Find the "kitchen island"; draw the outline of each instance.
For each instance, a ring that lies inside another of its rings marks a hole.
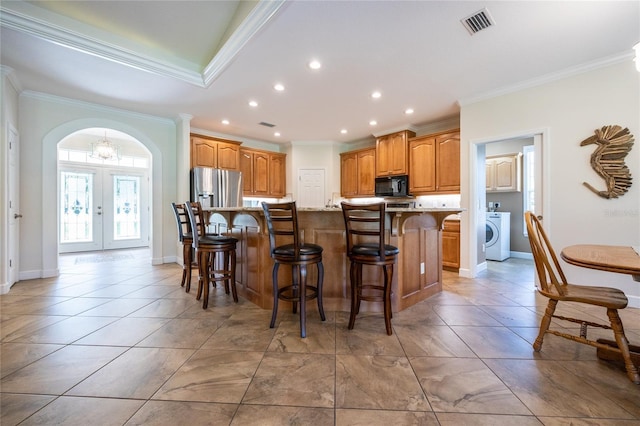
[[[442,228],[445,217],[462,212],[461,208],[386,208],[388,243],[397,246],[400,250],[397,263],[394,268],[392,288],[392,308],[394,312],[403,310],[437,293],[442,291]],[[232,208],[207,208],[211,232],[229,233],[238,239],[236,280],[239,294],[260,307],[270,310],[273,302],[271,276],[273,262],[270,256],[269,237],[262,207],[236,207]],[[323,260],[325,270],[323,296],[325,309],[343,311],[350,311],[349,261],[346,255],[346,242],[343,216],[340,208],[328,207],[324,208],[298,208],[299,229],[303,240],[324,247]],[[365,266],[363,279],[381,282],[381,267],[368,270]],[[360,309],[364,311],[382,311],[382,303],[364,303]],[[290,272],[283,265],[279,275],[283,286],[290,280]],[[309,283],[316,279],[316,270],[312,266],[308,272]]]

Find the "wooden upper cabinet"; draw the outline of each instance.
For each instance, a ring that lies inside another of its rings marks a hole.
[[[460,136],[459,132],[453,132],[436,136],[436,177],[437,175],[436,190],[439,192],[447,192],[460,193]]]
[[[269,154],[255,151],[253,159],[253,195],[269,196]]]
[[[240,170],[243,176],[243,196],[250,196],[282,198],[286,193],[286,155],[278,153],[244,148],[240,150]]]
[[[348,152],[340,154],[341,158],[341,196],[345,197],[374,196],[375,190],[375,170],[376,148],[369,148],[361,150]]]
[[[487,157],[486,162],[486,192],[517,192],[521,191],[521,153],[516,154],[491,157]]]
[[[375,196],[375,168],[376,152],[373,148],[358,152],[357,157],[357,194],[363,196]]]
[[[217,164],[217,145],[213,142],[207,139],[203,139],[198,137],[191,137],[191,167],[208,167],[215,168]]]
[[[205,167],[218,168],[232,170],[240,170],[240,157],[239,153],[240,147],[240,142],[228,141],[220,139],[196,135],[191,135],[191,167]]]
[[[436,148],[436,143],[435,138],[429,136],[427,137],[421,137],[413,139],[409,142],[409,194],[416,194],[430,192],[435,192],[436,188],[436,174],[435,170]]]
[[[240,170],[242,174],[243,195],[251,195],[253,192],[253,153],[244,149],[240,149]]]
[[[275,197],[281,198],[285,196],[286,190],[286,155],[282,154],[270,154],[269,159],[269,195]]]
[[[376,142],[376,176],[381,176],[402,175],[408,173],[408,142],[409,138],[414,137],[416,133],[407,130],[379,137]]]
[[[455,131],[441,134],[420,136],[409,141],[409,178],[410,194],[415,195],[422,195],[436,193],[459,193],[460,189],[460,142],[459,131]]]
[[[341,176],[340,184],[341,186],[341,196],[346,197],[356,196],[358,189],[357,159],[357,152],[348,152],[340,154]]]
[[[234,143],[222,142],[218,142],[217,155],[217,168],[223,169],[234,170],[239,170],[239,145]]]

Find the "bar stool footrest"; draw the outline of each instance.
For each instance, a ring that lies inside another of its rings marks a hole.
[[[278,293],[278,299],[291,302],[300,302],[300,294],[294,294],[294,290],[296,287],[292,285],[288,285],[279,288]],[[316,286],[312,286],[306,285],[306,300],[312,300],[318,298],[318,290]]]

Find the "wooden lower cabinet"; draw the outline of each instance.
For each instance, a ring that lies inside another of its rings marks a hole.
[[[455,212],[422,213],[388,212],[388,241],[401,249],[395,266],[392,287],[392,310],[398,312],[442,291],[442,271],[441,224],[445,217]],[[214,229],[223,230],[227,226],[238,240],[236,282],[241,296],[264,309],[270,309],[273,303],[271,278],[273,262],[270,256],[269,238],[262,211],[256,208],[241,208],[236,211],[223,211],[210,214]],[[317,244],[323,247],[324,282],[323,295],[325,310],[336,310],[348,312],[350,308],[349,269],[350,265],[346,253],[344,222],[341,209],[298,210],[299,228],[305,242]],[[381,267],[364,267],[363,281],[373,283],[382,283]],[[280,285],[291,284],[291,267],[281,266],[279,273]],[[360,310],[382,312],[382,303],[364,302]],[[307,277],[310,283],[315,282],[318,269],[312,266],[308,270]],[[309,311],[315,309],[313,300],[308,306]],[[281,309],[288,309],[289,305],[282,301]]]
[[[442,232],[442,260],[443,268],[449,270],[458,271],[460,266],[460,220],[445,220],[444,224],[444,228]]]

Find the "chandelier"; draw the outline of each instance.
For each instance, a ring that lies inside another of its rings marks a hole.
[[[119,147],[113,144],[106,138],[106,130],[103,138],[96,142],[91,143],[91,152],[90,156],[97,159],[108,160],[114,158],[120,159]]]

